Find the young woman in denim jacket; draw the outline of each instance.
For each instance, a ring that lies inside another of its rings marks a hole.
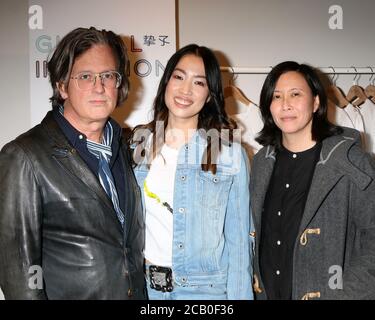
[[[245,153],[239,144],[233,142],[236,125],[230,121],[224,110],[224,102],[219,65],[213,53],[207,48],[192,44],[180,49],[170,58],[160,83],[154,105],[154,119],[150,123],[136,127],[130,140],[135,166],[135,174],[141,190],[146,218],[146,241],[145,252],[148,293],[150,299],[253,299],[252,283],[252,225],[249,195],[249,165]]]

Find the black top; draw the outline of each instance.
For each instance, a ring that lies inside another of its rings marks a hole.
[[[294,247],[298,234],[300,224],[316,164],[319,158],[321,147],[321,143],[317,143],[313,148],[302,152],[295,153],[283,148],[278,153],[269,186],[266,195],[262,214],[260,248],[259,256],[260,260],[260,269],[266,292],[268,299],[291,299],[292,295],[292,285],[293,255]]]
[[[71,145],[75,148],[80,156],[94,174],[98,177],[99,165],[99,160],[87,149],[87,137],[82,133],[75,129],[59,112],[58,107],[53,107],[53,116],[63,133],[66,137]],[[124,170],[122,166],[123,161],[121,152],[119,152],[121,144],[122,130],[120,126],[116,122],[109,118],[113,128],[113,139],[111,147],[112,151],[112,156],[109,164],[116,188],[118,195],[120,208],[124,214],[126,213],[125,206],[125,200],[124,196],[125,193]]]

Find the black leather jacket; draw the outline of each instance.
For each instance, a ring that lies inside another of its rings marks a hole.
[[[140,194],[130,164],[128,151],[123,141],[121,148],[125,176],[126,226],[123,230],[114,210],[111,202],[95,176],[73,148],[69,144],[50,112],[41,123],[4,147],[0,154],[0,284],[6,299],[145,299],[145,289],[143,268],[144,226]],[[42,289],[33,289],[37,280],[34,266],[42,267],[44,284]]]

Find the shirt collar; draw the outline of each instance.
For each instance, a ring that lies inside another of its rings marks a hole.
[[[71,145],[75,148],[82,148],[82,143],[86,148],[87,139],[86,135],[79,131],[71,125],[67,119],[59,112],[59,106],[53,106],[53,114],[54,118],[63,132],[66,137]],[[112,151],[111,164],[115,159],[119,151],[120,146],[120,142],[122,135],[122,129],[117,122],[110,118],[107,120],[112,124],[113,130],[113,139],[111,147]]]

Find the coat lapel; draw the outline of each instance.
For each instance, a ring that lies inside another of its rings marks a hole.
[[[133,220],[137,217],[134,217],[135,207],[135,193],[138,187],[135,182],[132,170],[130,168],[131,164],[130,163],[129,155],[126,149],[125,142],[126,141],[122,140],[122,144],[120,147],[121,156],[123,157],[123,161],[121,161],[124,174],[125,184],[125,190],[129,190],[126,192],[125,207],[126,212],[124,212],[125,218],[125,224],[124,237],[125,243],[127,243],[127,239]],[[135,192],[130,192],[133,191]]]
[[[99,180],[97,178],[82,159],[74,148],[70,145],[53,118],[52,112],[49,112],[46,117],[42,122],[42,124],[55,144],[53,147],[52,155],[59,164],[66,169],[66,171],[75,177],[80,181],[90,190],[97,195],[97,196],[107,207],[113,211],[114,217],[117,220],[120,227],[122,226],[118,220],[111,201],[100,184]]]
[[[261,222],[265,198],[273,170],[276,158],[276,154],[273,147],[267,146],[259,152],[254,160],[253,167],[251,173],[251,203],[252,211],[256,233],[255,237],[256,241],[255,249],[254,274],[257,278],[259,282],[259,287],[263,288],[262,298],[266,300],[266,295],[263,282],[259,270],[259,245],[261,237]]]
[[[260,239],[261,221],[261,217],[263,209],[265,197],[272,174],[276,158],[275,157],[276,154],[272,146],[268,146],[265,150],[265,155],[258,158],[257,161],[256,166],[254,166],[254,171],[252,171],[253,178],[252,179],[252,185],[256,185],[256,188],[253,187],[251,191],[252,201],[252,205],[255,223],[256,228],[257,232],[257,238]]]
[[[327,164],[323,164],[320,160],[316,166],[313,176],[311,184],[306,202],[303,216],[301,220],[300,227],[300,234],[304,231],[310,222],[313,218],[321,204],[327,195],[332,189],[343,175],[340,171],[331,170],[327,170]]]
[[[77,153],[75,149],[72,148],[66,152],[66,156],[61,156],[54,153],[53,155],[56,160],[69,172],[82,182],[85,186],[97,195],[107,206],[113,210],[113,207],[110,199],[105,192],[99,181],[92,171],[88,167],[86,164]],[[54,150],[57,151],[57,148]]]
[[[316,166],[309,192],[300,226],[300,234],[304,231],[315,215],[325,198],[343,176],[346,175],[356,183],[359,188],[363,189],[367,186],[371,179],[362,172],[351,165],[347,159],[347,153],[349,148],[356,142],[354,138],[350,137],[333,136],[324,140],[319,160]]]

